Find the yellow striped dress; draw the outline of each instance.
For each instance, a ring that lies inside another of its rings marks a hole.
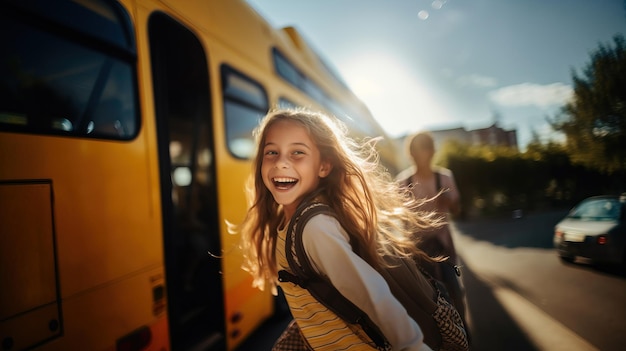
[[[331,351],[354,350],[375,350],[375,346],[358,325],[349,325],[313,297],[308,291],[293,283],[286,282],[280,283],[293,316],[312,349],[321,351],[326,350]],[[292,273],[285,255],[285,248],[286,228],[278,232],[276,255],[279,270],[284,269]]]

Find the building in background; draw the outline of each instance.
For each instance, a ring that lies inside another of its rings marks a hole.
[[[438,151],[448,141],[453,140],[463,144],[472,145],[482,145],[499,146],[512,147],[518,149],[517,132],[515,129],[507,130],[499,126],[495,121],[491,126],[484,128],[469,130],[462,127],[447,129],[429,130],[433,137],[435,143],[435,147]],[[396,139],[399,144],[403,144],[407,134]]]
[[[436,150],[441,150],[444,144],[448,141],[455,141],[464,144],[474,146],[482,145],[511,147],[519,150],[516,129],[507,130],[499,126],[497,121],[488,127],[484,128],[468,130],[462,127],[447,129],[429,130],[433,137]],[[408,135],[404,135],[395,140],[397,144],[402,150],[406,151],[405,139]],[[410,160],[406,156],[406,160],[402,160],[402,166],[406,167],[410,165]]]
[[[467,131],[471,138],[470,145],[482,145],[501,146],[518,148],[517,134],[515,129],[510,130],[506,130],[498,126],[497,122],[486,128]]]

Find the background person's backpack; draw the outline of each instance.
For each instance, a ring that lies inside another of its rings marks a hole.
[[[405,308],[410,316],[417,322],[424,334],[424,342],[434,350],[459,351],[469,350],[468,340],[464,324],[458,312],[450,302],[444,286],[421,269],[413,260],[392,256],[385,256],[385,260],[393,264],[392,268],[383,269],[379,272],[385,279],[393,294]],[[318,202],[302,203],[289,223],[286,239],[285,253],[291,272],[284,270],[279,271],[279,281],[294,283],[307,290],[321,303],[347,322],[353,324],[359,324],[381,351],[390,349],[389,344],[379,329],[363,311],[346,298],[324,277],[319,274],[312,268],[303,246],[302,237],[303,228],[309,219],[318,214],[336,215],[328,205]],[[358,255],[358,249],[353,248]]]

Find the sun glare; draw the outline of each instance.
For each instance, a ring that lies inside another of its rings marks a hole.
[[[422,129],[426,126],[440,123],[449,120],[448,114],[439,99],[430,92],[411,67],[394,57],[387,55],[382,50],[378,52],[358,53],[346,60],[349,64],[340,63],[338,67],[343,67],[342,74],[355,93],[368,107],[374,116],[386,131],[393,137],[402,135]]]

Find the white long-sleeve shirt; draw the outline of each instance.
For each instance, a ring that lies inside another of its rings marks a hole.
[[[430,347],[423,343],[423,333],[415,321],[407,314],[406,310],[392,294],[384,278],[372,267],[354,252],[350,246],[348,234],[334,217],[322,214],[313,217],[304,227],[302,238],[305,250],[313,267],[320,273],[328,277],[331,282],[343,296],[347,298],[368,315],[373,322],[378,326],[395,350],[430,351]]]

